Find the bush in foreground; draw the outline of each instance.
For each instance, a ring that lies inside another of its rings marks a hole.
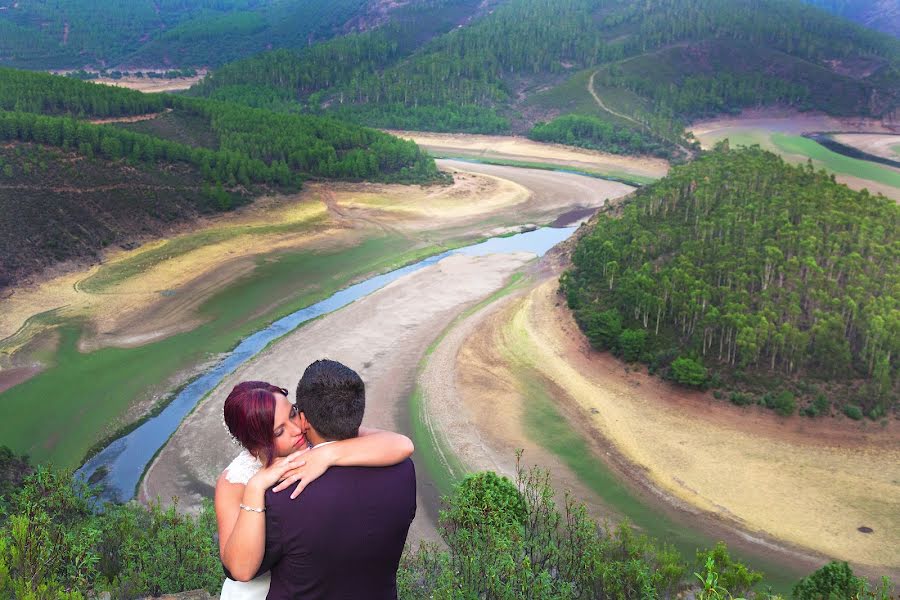
[[[398,575],[398,593],[402,600],[509,600],[525,598],[548,600],[602,599],[643,600],[683,597],[685,592],[701,600],[728,600],[736,595],[773,600],[780,597],[750,591],[760,584],[763,576],[732,558],[723,542],[712,549],[698,552],[693,566],[675,549],[637,533],[626,522],[616,527],[591,521],[584,506],[566,494],[562,507],[557,506],[548,471],[518,466],[516,482],[490,472],[467,476],[446,500],[440,523],[445,546],[422,544],[417,551],[406,550]],[[109,591],[113,599],[130,599],[201,588],[217,593],[222,582],[213,509],[208,503],[197,518],[179,514],[175,508],[163,509],[158,505],[107,505],[97,514],[96,492],[65,473],[38,466],[0,510],[0,598],[23,600],[85,600]],[[794,600],[890,600],[893,589],[887,578],[873,590],[845,564],[831,563],[798,583],[794,590]]]

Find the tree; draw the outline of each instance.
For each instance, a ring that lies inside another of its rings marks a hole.
[[[673,380],[683,385],[694,387],[701,387],[706,384],[708,378],[707,369],[701,364],[692,358],[682,357],[675,360],[670,367],[670,373]]]

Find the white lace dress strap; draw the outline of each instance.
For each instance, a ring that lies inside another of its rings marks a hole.
[[[246,485],[249,481],[262,467],[261,462],[248,451],[245,449],[226,467],[224,474],[227,481],[234,483]]]
[[[265,600],[269,590],[271,578],[270,573],[266,573],[249,582],[238,582],[226,578],[220,594],[220,600]],[[249,481],[262,467],[261,462],[248,451],[244,450],[225,468],[224,475],[228,482],[246,485]]]

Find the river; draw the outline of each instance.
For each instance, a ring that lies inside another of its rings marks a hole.
[[[477,256],[526,252],[539,256],[572,234],[574,227],[545,228],[503,237],[492,238],[480,243],[441,253],[388,273],[375,276],[340,291],[326,299],[292,313],[244,339],[218,363],[184,387],[160,414],[149,419],[129,433],[113,442],[86,462],[77,472],[78,477],[102,485],[102,499],[123,502],[132,499],[145,468],[195,406],[227,376],[256,355],[271,343],[311,320],[330,313],[374,292],[404,276],[435,264],[452,255]]]

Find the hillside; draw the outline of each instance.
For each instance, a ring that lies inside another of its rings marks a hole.
[[[896,0],[805,0],[806,2],[835,14],[855,21],[870,28],[896,36],[900,36],[900,1]]]
[[[502,4],[487,15],[408,51],[389,42],[396,35],[389,27],[326,42],[297,52],[279,51],[230,64],[212,73],[195,93],[288,110],[331,113],[378,127],[491,133],[529,131],[536,122],[571,112],[595,117],[631,129],[651,142],[678,142],[683,122],[699,115],[733,111],[747,106],[774,105],[880,117],[893,114],[900,101],[900,42],[794,0],[737,1],[713,0],[654,0],[641,4],[595,0],[519,0]],[[588,85],[593,72],[597,72],[595,86]],[[602,99],[612,94],[614,107]]]
[[[185,164],[152,165],[86,157],[75,152],[28,143],[4,144],[0,150],[0,255],[0,287],[5,287],[60,261],[76,259],[96,260],[102,250],[119,245],[127,247],[139,240],[163,234],[177,224],[244,203],[253,195],[253,191],[213,193],[197,168]]]
[[[230,209],[256,195],[277,189],[297,189],[305,178],[320,178],[425,183],[442,180],[432,159],[411,142],[372,130],[316,116],[280,114],[222,102],[146,94],[53,76],[0,68],[0,142],[4,142],[0,172],[0,198],[4,207],[1,225],[4,254],[0,267],[0,285],[8,285],[59,260],[94,256],[101,248],[159,232],[166,226],[192,218],[196,213]],[[86,118],[123,117],[126,122],[136,115],[146,119],[134,123],[94,124]]]
[[[117,0],[113,2],[98,0],[39,0],[16,2],[0,1],[0,65],[34,69],[124,68],[216,66],[261,52],[279,48],[298,48],[342,34],[371,29],[387,22],[417,21],[419,42],[428,38],[430,28],[445,31],[471,18],[485,4],[468,0],[423,0],[415,2],[386,2],[382,0],[206,0],[187,2],[180,0]]]
[[[573,254],[574,269],[564,276],[562,286],[581,327],[596,348],[612,350],[629,361],[639,361],[687,386],[718,388],[717,395],[740,405],[759,402],[785,415],[794,413],[798,404],[807,415],[829,414],[833,403],[855,419],[866,413],[875,420],[896,407],[900,369],[900,305],[894,296],[900,277],[897,241],[900,237],[900,209],[892,200],[850,190],[810,167],[791,167],[773,154],[757,149],[730,151],[723,145],[693,163],[674,169],[667,178],[639,191],[618,217],[603,215],[579,242]]]

